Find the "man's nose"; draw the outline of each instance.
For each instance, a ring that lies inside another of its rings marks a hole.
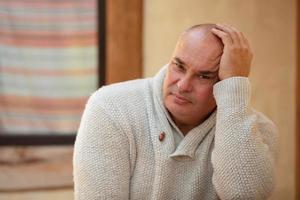
[[[192,89],[192,85],[191,81],[192,82],[190,77],[187,75],[186,75],[182,77],[178,80],[177,85],[179,91],[182,92],[190,92]]]

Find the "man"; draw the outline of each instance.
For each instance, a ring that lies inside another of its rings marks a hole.
[[[277,136],[276,129],[273,123],[260,113],[251,109],[249,104],[250,98],[250,84],[248,78],[251,63],[252,55],[248,42],[241,32],[230,26],[222,24],[204,24],[194,26],[186,30],[180,37],[170,62],[153,78],[135,80],[103,87],[94,93],[87,103],[82,119],[75,145],[74,166],[75,199],[142,199],[165,200],[181,199],[185,200],[196,199],[268,199],[274,187],[274,165],[276,154]]]

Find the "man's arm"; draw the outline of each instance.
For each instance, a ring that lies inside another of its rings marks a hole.
[[[233,27],[218,23],[216,28],[212,29],[212,32],[221,39],[224,45],[223,53],[220,61],[219,74],[219,78],[221,81],[214,85],[214,94],[217,104],[217,116],[215,142],[215,146],[212,155],[212,161],[214,170],[213,177],[213,183],[220,198],[223,199],[265,199],[270,196],[275,183],[274,178],[274,165],[277,148],[277,130],[272,122],[262,115],[253,112],[249,105],[251,93],[248,78],[251,66],[252,54],[248,41],[241,32]]]
[[[121,131],[119,126],[112,119],[108,113],[98,105],[99,100],[93,95],[88,102],[82,118],[75,144],[74,150],[73,165],[74,169],[75,199],[82,200],[107,199],[129,199],[130,162],[129,161],[129,146],[127,137]]]
[[[215,146],[212,155],[212,162],[214,170],[213,177],[213,183],[216,189],[217,193],[221,199],[267,199],[270,195],[274,187],[275,182],[274,177],[275,160],[277,148],[277,131],[273,123],[261,114],[258,114],[252,111],[249,105],[250,97],[250,84],[247,78],[241,77],[234,77],[217,83],[214,87],[214,93],[217,103],[217,117],[215,139]]]

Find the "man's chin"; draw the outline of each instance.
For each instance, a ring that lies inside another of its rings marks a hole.
[[[190,108],[190,103],[188,104],[182,104],[172,101],[172,102],[168,104],[167,108],[169,112],[175,115],[183,115],[183,116],[191,113],[193,109]]]

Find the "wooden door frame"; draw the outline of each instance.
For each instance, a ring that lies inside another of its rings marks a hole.
[[[108,84],[132,79],[141,78],[142,74],[142,43],[143,7],[143,0],[132,0],[128,1],[122,0],[114,0],[112,1],[106,0],[106,47],[106,60],[105,83]]]

